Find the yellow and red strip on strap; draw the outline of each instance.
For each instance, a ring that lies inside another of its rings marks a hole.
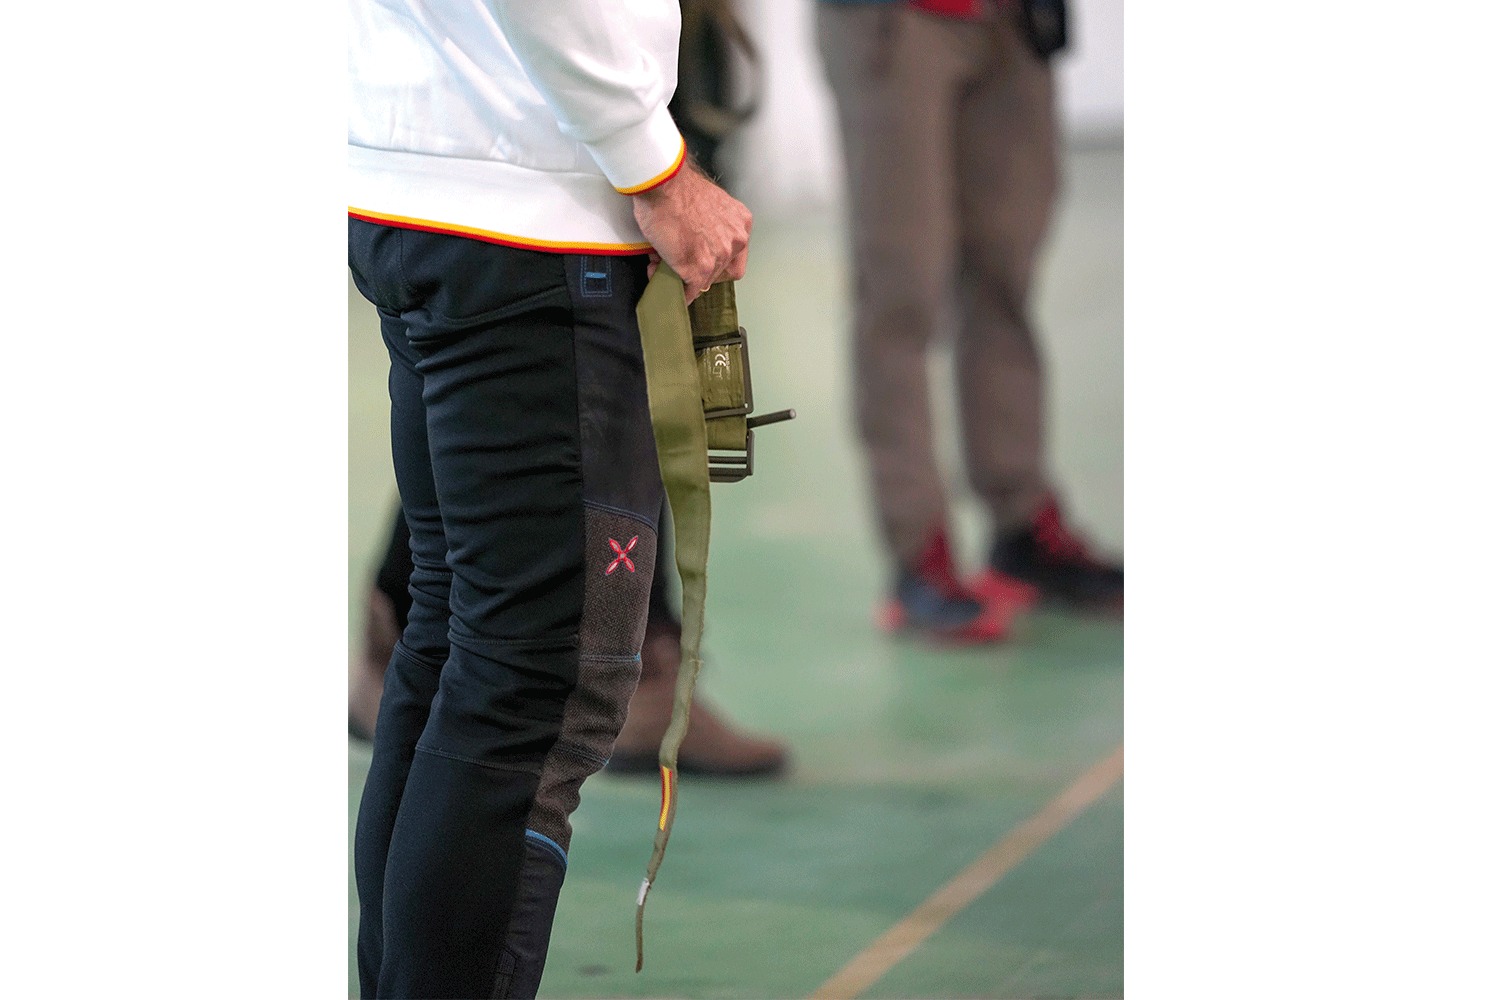
[[[665,830],[675,794],[675,773],[665,766],[661,766],[662,788],[662,802],[659,820],[659,830]]]

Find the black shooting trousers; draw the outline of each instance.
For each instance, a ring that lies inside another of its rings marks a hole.
[[[358,954],[362,996],[453,999],[535,995],[582,781],[606,762],[636,683],[662,498],[634,308],[645,283],[646,258],[541,252],[349,219],[349,263],[356,286],[377,307],[390,360],[392,458],[412,545],[411,610],[386,674],[370,769],[356,825],[355,870],[360,906]]]

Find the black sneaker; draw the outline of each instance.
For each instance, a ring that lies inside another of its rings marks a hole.
[[[1064,525],[1056,502],[1050,498],[1029,524],[998,539],[992,550],[987,571],[973,586],[981,595],[1014,581],[1034,587],[1042,600],[1082,609],[1101,610],[1119,610],[1123,608],[1123,568],[1093,555],[1086,544],[1071,534]]]

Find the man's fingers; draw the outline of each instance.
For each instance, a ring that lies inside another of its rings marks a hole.
[[[741,248],[728,265],[726,273],[729,278],[736,281],[742,280],[745,276],[748,256],[748,243],[745,247]]]
[[[694,296],[711,285],[720,270],[720,261],[701,247],[699,252],[690,263],[686,262],[678,272],[685,286],[689,288]]]
[[[684,289],[687,300],[690,303],[700,295],[711,287],[715,280],[712,278],[701,280],[689,280],[684,277]]]
[[[683,280],[685,297],[690,303],[717,280],[742,278],[745,272],[746,253],[753,217],[747,209],[697,171],[683,171],[661,187],[637,196],[634,205],[635,216],[652,249],[647,275],[654,275],[658,262],[666,262]]]
[[[719,281],[727,279],[736,281],[744,278],[748,254],[748,242],[735,241],[740,244],[737,252],[731,251],[732,255],[724,259],[694,266],[690,268],[685,266],[681,275],[690,301]]]

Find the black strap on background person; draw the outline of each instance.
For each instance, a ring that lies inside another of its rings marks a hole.
[[[754,115],[763,86],[759,51],[733,11],[733,0],[679,0],[682,18],[677,89],[668,107],[696,162],[718,180],[723,173],[723,164],[718,162],[717,149],[733,130],[747,121]],[[742,64],[745,72],[736,74],[734,63]]]
[[[1068,16],[1066,0],[1018,0],[1021,22],[1028,42],[1039,57],[1047,59],[1065,48],[1069,43],[1068,26]]]

